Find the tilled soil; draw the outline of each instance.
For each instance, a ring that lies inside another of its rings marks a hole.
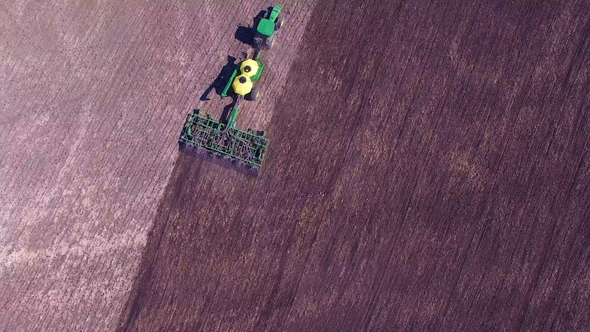
[[[320,1],[314,9],[268,126],[272,146],[258,179],[180,153],[160,203],[132,292],[119,324],[119,330],[157,331],[188,330],[290,331],[429,330],[467,331],[490,330],[551,330],[578,331],[590,328],[587,304],[590,300],[590,168],[588,149],[590,130],[590,5],[583,1],[519,3],[467,3],[437,4],[395,1],[354,2]]]
[[[178,155],[177,140],[187,113],[199,107],[217,116],[229,101],[220,99],[215,91],[203,96],[230,56],[237,59],[249,47],[235,37],[238,29],[252,24],[252,18],[269,5],[266,1],[77,1],[23,1],[0,3],[0,331],[113,331],[117,326],[137,273],[150,230]],[[271,64],[260,82],[273,87],[257,105],[261,113],[253,113],[252,104],[245,104],[239,117],[240,125],[266,128],[272,117],[276,96],[280,95],[313,6],[313,1],[286,1],[285,6],[291,27],[280,32],[277,52],[265,54],[264,60]]]
[[[253,178],[213,162],[178,153],[176,141],[187,113],[197,107],[218,117],[227,102],[209,88],[229,59],[249,50],[238,35],[269,2],[193,1],[98,3],[70,0],[37,2],[17,1],[0,7],[0,331],[212,330],[269,331],[447,330],[452,331],[505,330],[590,330],[587,304],[590,300],[590,167],[587,150],[590,132],[590,4],[586,1],[431,4],[425,1],[285,1],[285,24],[273,49],[262,55],[267,67],[260,83],[263,99],[243,105],[237,126],[266,129],[272,143],[259,177]]]

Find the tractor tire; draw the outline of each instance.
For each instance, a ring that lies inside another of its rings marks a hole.
[[[273,37],[275,36],[268,37],[264,44],[264,48],[267,50],[271,49],[274,43],[275,38]]]
[[[260,96],[260,90],[257,88],[253,88],[253,89],[250,93],[250,100],[252,101],[256,101]]]
[[[276,22],[275,26],[275,30],[277,30],[281,28],[283,26],[284,22],[283,18],[281,17],[279,17]]]

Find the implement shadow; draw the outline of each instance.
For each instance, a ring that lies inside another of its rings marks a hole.
[[[232,72],[236,69],[237,65],[235,62],[236,58],[228,55],[227,59],[227,63],[223,66],[220,72],[216,78],[204,92],[199,99],[202,101],[206,101],[210,100],[209,95],[214,89],[217,95],[221,96],[224,88],[228,82]]]
[[[186,186],[197,181],[202,170],[203,162],[192,162],[190,157],[183,154],[180,154],[176,161],[170,180],[165,190],[164,196],[160,202],[152,228],[148,234],[148,240],[141,256],[141,262],[138,270],[138,274],[131,287],[131,291],[120,317],[116,331],[127,331],[134,330],[133,326],[141,311],[143,304],[150,299],[151,295],[145,291],[146,286],[154,279],[154,264],[158,257],[163,236],[175,206],[174,202],[180,202],[185,195],[183,192]],[[184,186],[176,185],[181,181],[186,184]]]
[[[182,271],[177,269],[175,259],[179,257],[189,261],[185,267],[189,269],[203,261],[194,256],[202,244],[194,241],[195,228],[203,227],[204,218],[199,210],[209,208],[213,211],[218,202],[208,198],[212,188],[218,188],[230,200],[235,200],[234,192],[248,191],[251,184],[249,177],[230,176],[229,187],[215,184],[215,179],[224,174],[218,170],[211,172],[207,171],[204,162],[187,154],[179,153],[171,176],[159,205],[152,228],[149,232],[147,243],[143,251],[137,275],[133,282],[130,293],[119,318],[116,331],[128,331],[145,330],[143,325],[145,320],[151,321],[151,312],[161,310],[160,305],[167,306],[160,300],[167,295],[160,292],[163,276],[166,284],[171,284],[181,288],[185,286],[176,279],[184,277]],[[242,220],[241,212],[230,217],[218,214],[215,218],[225,219],[233,225],[230,229],[237,228],[230,234],[222,234],[212,233],[207,248],[216,253],[244,249],[234,245],[243,242],[247,243],[251,240],[240,227],[249,222]],[[247,200],[234,206],[240,211],[246,210],[245,204],[250,204]]]
[[[200,160],[208,162],[242,174],[250,177],[254,178],[258,176],[259,172],[258,168],[252,168],[248,169],[241,165],[236,163],[235,161],[227,157],[223,156],[216,155],[202,148],[198,148],[187,145],[182,145],[178,148],[182,153]]]

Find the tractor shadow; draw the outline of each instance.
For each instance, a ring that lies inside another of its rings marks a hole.
[[[208,96],[214,90],[217,95],[221,95],[221,94],[229,79],[232,73],[237,67],[236,58],[228,55],[227,59],[227,63],[223,66],[220,72],[216,78],[204,92],[199,99],[202,101],[206,101],[210,100]]]
[[[265,10],[260,11],[252,20],[253,24],[252,25],[244,26],[240,25],[237,30],[235,34],[235,38],[239,41],[252,47],[255,47],[254,42],[254,36],[256,31],[256,27],[262,18],[264,18],[271,9],[272,11],[272,7],[270,7]]]

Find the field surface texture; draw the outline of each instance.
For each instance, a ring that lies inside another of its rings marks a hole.
[[[187,113],[198,107],[218,118],[230,100],[220,99],[214,86],[228,65],[243,58],[250,47],[245,42],[254,17],[273,3],[262,1],[72,1],[17,1],[0,7],[0,330],[118,331],[479,331],[484,330],[537,331],[582,331],[590,329],[590,5],[585,1],[444,2],[420,1],[285,1],[285,22],[272,49],[262,55],[267,68],[258,84],[262,91],[261,100],[242,104],[237,127],[265,129],[272,143],[259,176],[254,178],[218,163],[179,152],[176,142]]]

